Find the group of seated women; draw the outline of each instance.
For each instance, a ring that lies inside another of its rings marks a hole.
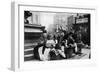
[[[64,32],[59,38],[54,38],[54,36],[53,35],[49,35],[49,36],[44,42],[39,44],[35,47],[33,51],[34,57],[36,59],[41,61],[56,60],[66,59],[70,58],[74,55],[77,54],[81,54],[81,48],[82,43],[80,42],[81,43],[76,43],[72,36],[72,34],[69,34],[67,37],[67,33],[65,36]],[[80,49],[78,49],[79,46]],[[77,45],[80,44],[81,44],[81,45]],[[68,38],[65,38],[66,37]]]

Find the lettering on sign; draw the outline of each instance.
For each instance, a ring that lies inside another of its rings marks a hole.
[[[78,19],[77,18],[76,23],[87,23],[88,22],[88,18],[83,18],[82,19]]]

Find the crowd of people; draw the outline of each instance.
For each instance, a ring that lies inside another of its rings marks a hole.
[[[80,32],[75,33],[74,31],[68,33],[64,31],[63,31],[59,34],[50,34],[49,32],[49,35],[46,31],[44,32],[42,37],[43,41],[39,43],[38,44],[34,49],[33,51],[34,57],[34,59],[38,60],[43,61],[55,60],[68,59],[74,56],[75,55],[80,55],[82,54],[81,49],[82,51],[82,46],[83,48],[85,44],[82,42],[81,37],[82,36]]]

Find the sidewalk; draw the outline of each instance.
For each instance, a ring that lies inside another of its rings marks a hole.
[[[90,49],[83,48],[82,51],[82,55],[78,56],[80,55],[76,55],[69,59],[89,59]]]

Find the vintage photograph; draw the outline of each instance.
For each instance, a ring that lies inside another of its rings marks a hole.
[[[91,59],[91,38],[90,33],[91,33],[90,29],[91,23],[91,14],[85,13],[81,13],[63,12],[58,12],[40,11],[29,11],[25,10],[24,13],[24,47],[24,60],[25,62],[30,61],[47,61],[62,60],[66,60],[83,59]]]

